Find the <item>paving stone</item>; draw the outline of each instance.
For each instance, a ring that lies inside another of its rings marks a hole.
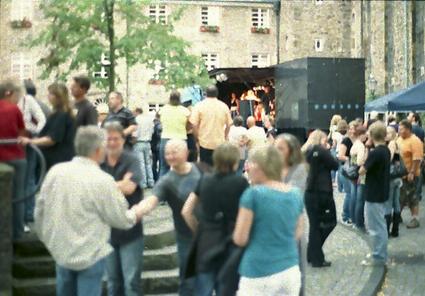
[[[364,267],[359,265],[369,251],[369,247],[366,241],[361,237],[359,233],[344,226],[339,223],[338,224],[325,243],[324,248],[324,252],[327,260],[332,262],[332,266],[328,268],[313,268],[309,265],[306,271],[306,296],[320,296],[330,295],[337,296],[344,296],[359,295],[372,273],[372,268],[368,267]],[[334,193],[338,218],[341,217],[343,198],[342,194]]]
[[[397,238],[391,238],[389,242],[389,261],[387,273],[382,289],[378,295],[381,296],[396,296],[400,295],[407,296],[425,296],[425,212],[424,200],[420,204],[420,219],[421,227],[414,229],[407,229],[406,224],[411,220],[410,211],[406,208],[402,214],[404,224],[400,224],[400,236]]]

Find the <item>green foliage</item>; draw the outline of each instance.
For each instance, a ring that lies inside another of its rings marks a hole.
[[[161,69],[155,78],[164,81],[166,88],[183,87],[196,83],[203,86],[211,82],[201,58],[187,53],[190,45],[182,39],[173,35],[173,23],[181,17],[182,9],[168,17],[167,25],[154,23],[144,13],[149,2],[144,0],[135,1],[127,0],[92,0],[88,1],[74,0],[53,0],[42,1],[40,7],[48,21],[48,26],[35,38],[27,43],[28,47],[41,46],[46,48],[46,53],[37,64],[43,67],[42,79],[46,79],[52,75],[61,81],[69,77],[70,73],[77,70],[92,73],[100,70],[100,57],[103,52],[113,64],[109,68],[109,79],[94,79],[99,88],[112,90],[120,78],[115,72],[115,68],[118,63],[125,63],[130,67],[140,63],[149,69],[155,69],[160,63]]]

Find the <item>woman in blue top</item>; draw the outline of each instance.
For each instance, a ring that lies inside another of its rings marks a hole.
[[[241,277],[238,294],[242,296],[251,295],[298,295],[301,284],[301,277],[299,269],[297,242],[303,232],[303,220],[301,215],[303,211],[303,203],[300,190],[296,188],[281,182],[281,174],[283,166],[283,162],[278,150],[272,146],[255,149],[248,159],[249,165],[248,175],[253,186],[245,191],[241,198],[239,211],[233,238],[236,245],[246,248],[240,264],[239,271]]]

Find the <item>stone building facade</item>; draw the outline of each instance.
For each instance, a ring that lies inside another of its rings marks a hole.
[[[365,78],[367,87],[376,84],[376,95],[384,94],[423,80],[425,76],[424,33],[425,1],[390,1],[306,0],[286,1],[270,0],[220,0],[216,1],[192,0],[165,0],[146,8],[146,13],[159,21],[177,9],[183,8],[183,15],[175,25],[175,33],[191,43],[190,52],[204,57],[208,68],[266,66],[306,56],[319,57],[363,57],[367,60]],[[45,24],[42,14],[37,9],[40,0],[0,0],[0,79],[19,74],[20,78],[30,75],[43,90],[48,82],[39,81],[40,70],[36,63],[43,49],[23,49],[18,41],[30,38],[42,29]],[[126,68],[120,65],[117,70],[122,78],[129,77],[128,83],[124,80],[118,87],[123,91],[128,84],[127,95],[137,102],[141,98],[150,103],[166,101],[166,94],[163,88],[147,84],[152,75],[141,67],[133,67],[126,76]],[[28,13],[32,24],[32,28],[11,28],[11,21],[20,11]],[[16,13],[16,4],[22,5]]]

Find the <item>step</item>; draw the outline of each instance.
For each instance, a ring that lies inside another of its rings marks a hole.
[[[37,278],[46,277],[55,277],[55,262],[51,256],[27,257],[19,257],[15,256],[13,263],[13,277],[19,279]],[[143,270],[147,271],[164,270],[176,268],[178,266],[177,251],[175,244],[174,246],[168,246],[161,249],[153,250],[145,250],[143,254],[144,257],[143,262]]]
[[[20,257],[33,257],[48,256],[50,255],[48,251],[42,242],[38,239],[36,235],[31,233],[32,234],[28,234],[23,238],[13,242],[14,250],[14,255]],[[149,250],[158,249],[162,248],[166,246],[170,246],[176,243],[174,229],[170,230],[167,230],[163,232],[154,234],[150,234],[144,235],[145,250]]]
[[[142,275],[142,282],[144,294],[168,294],[176,293],[178,290],[179,277],[178,276],[178,269],[173,269],[171,270],[144,272]],[[14,280],[13,283],[13,296],[55,296],[55,278],[34,278],[36,279]],[[106,283],[104,281],[104,288],[106,287]]]

